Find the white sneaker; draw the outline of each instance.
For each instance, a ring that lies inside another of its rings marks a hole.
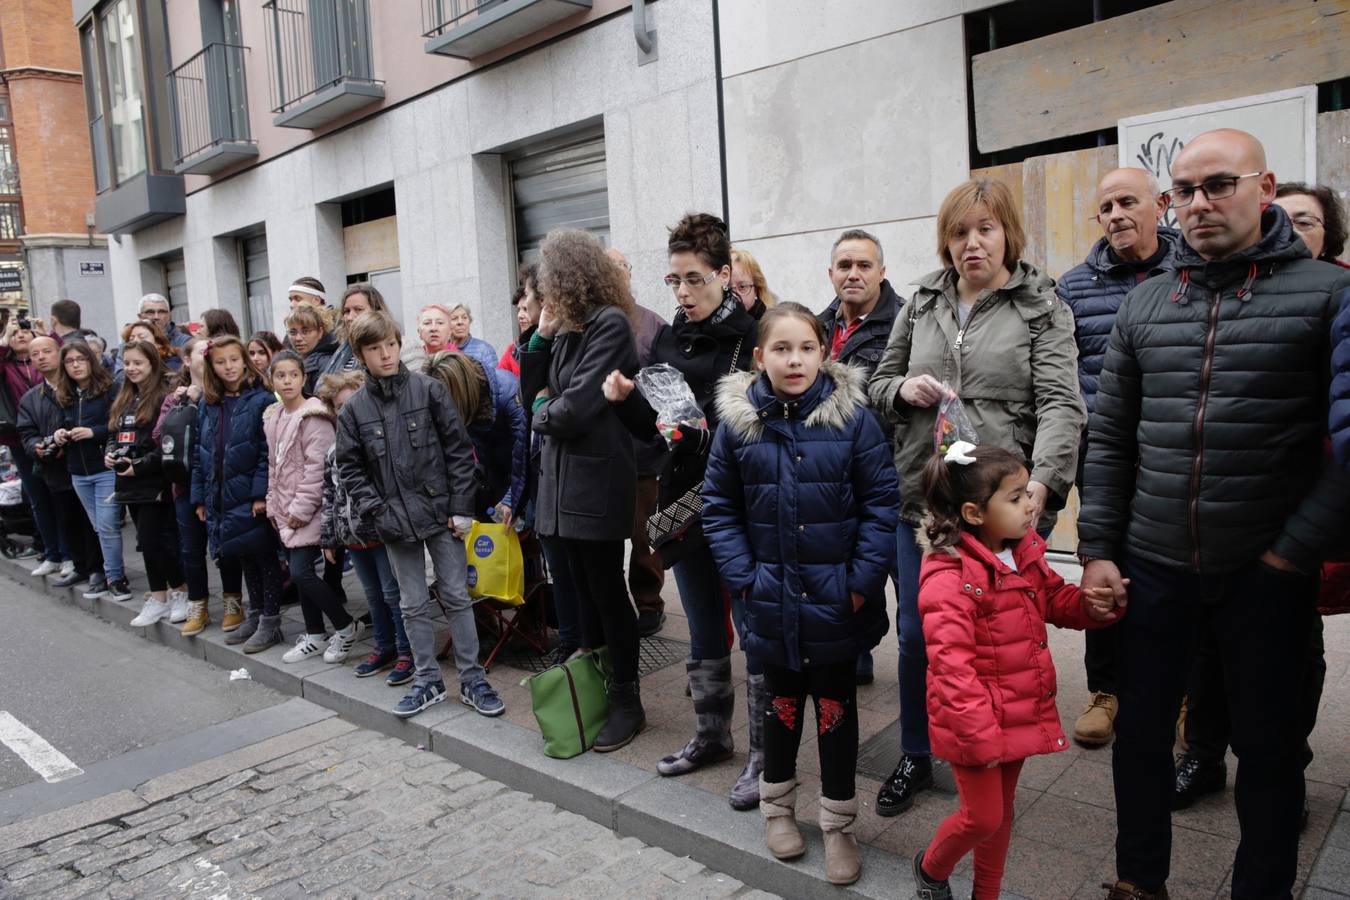
[[[324,653],[324,660],[328,663],[340,663],[347,659],[352,649],[361,636],[363,627],[360,621],[354,619],[347,629],[349,633],[344,635],[343,631],[335,632],[329,639],[327,648]]]
[[[186,592],[170,592],[170,601],[171,609],[170,622],[176,624],[181,624],[187,620],[189,613],[188,598]]]
[[[282,657],[283,663],[296,663],[312,657],[322,652],[323,648],[324,635],[314,635],[302,634],[297,640],[293,648],[285,652]]]
[[[65,578],[74,575],[75,571],[75,564],[73,560],[68,560],[60,564],[59,578]]]
[[[53,561],[48,560],[40,563],[37,567],[32,570],[30,574],[36,577],[40,577],[50,575],[59,571],[61,567],[60,564]]]
[[[169,616],[172,608],[167,601],[158,601],[152,597],[147,599],[140,613],[129,623],[133,627],[142,627],[151,625]]]

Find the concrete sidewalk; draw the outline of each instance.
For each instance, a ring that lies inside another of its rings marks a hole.
[[[739,752],[734,760],[680,779],[656,776],[655,763],[689,738],[694,720],[682,666],[676,662],[643,677],[643,696],[650,727],[628,747],[609,755],[589,753],[565,762],[545,757],[522,679],[529,673],[498,661],[488,676],[507,704],[505,716],[489,720],[450,700],[406,722],[388,713],[403,691],[386,687],[382,678],[355,679],[350,669],[368,649],[368,637],[346,664],[333,666],[318,660],[289,666],[281,663],[282,646],[251,657],[224,645],[217,623],[196,639],[183,639],[176,628],[163,623],[141,631],[144,636],[217,664],[224,670],[246,667],[262,683],[330,708],[349,721],[427,748],[453,761],[645,842],[694,859],[756,887],[788,897],[821,896],[837,890],[823,881],[823,855],[815,828],[819,782],[813,728],[805,729],[799,764],[798,818],[809,828],[807,857],[794,865],[776,862],[764,851],[760,816],[732,811],[724,798],[745,761],[744,656],[735,655],[738,700],[734,723]],[[1099,884],[1113,877],[1114,820],[1109,751],[1074,747],[1063,753],[1028,760],[1017,792],[1017,813],[1004,888],[1009,897],[1102,897]],[[1312,898],[1350,896],[1350,753],[1350,616],[1326,620],[1327,678],[1318,728],[1311,741],[1317,757],[1308,771],[1311,818],[1303,837],[1297,890]],[[902,816],[885,820],[872,811],[880,779],[860,774],[858,835],[864,846],[864,876],[850,891],[858,896],[911,897],[910,857],[926,845],[938,823],[957,807],[949,773]],[[1232,807],[1230,758],[1230,789],[1175,815],[1171,894],[1175,898],[1226,897],[1239,828]],[[863,743],[892,725],[898,716],[897,652],[893,631],[876,651],[876,683],[858,690]],[[1085,699],[1081,633],[1050,630],[1058,670],[1060,715],[1068,732]],[[125,627],[139,610],[139,601],[86,600],[70,590],[58,591],[24,573],[34,565],[4,561],[0,569],[21,584]],[[671,578],[665,591],[669,619],[660,637],[680,641],[689,637]],[[283,609],[288,638],[301,633],[299,607]],[[350,576],[346,582],[352,612],[364,610],[364,594]],[[969,860],[956,870],[957,894],[969,888]],[[130,553],[127,562],[133,588],[145,582]],[[219,600],[212,600],[212,617],[219,623]],[[446,685],[457,681],[450,668]]]

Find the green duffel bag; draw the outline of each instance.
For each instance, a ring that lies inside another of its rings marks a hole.
[[[530,688],[534,715],[540,727],[545,743],[545,755],[565,760],[589,750],[607,719],[609,707],[607,688],[611,671],[608,650],[603,647],[564,663],[553,666],[525,679],[522,683]]]

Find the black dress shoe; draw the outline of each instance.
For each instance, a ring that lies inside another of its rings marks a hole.
[[[892,774],[883,785],[878,794],[876,804],[876,813],[884,817],[896,816],[913,805],[915,794],[933,785],[932,763],[931,756],[922,756],[904,755]]]
[[[1202,796],[1223,791],[1226,784],[1227,771],[1225,762],[1208,763],[1194,756],[1184,755],[1177,762],[1175,774],[1175,786],[1171,806],[1173,811],[1189,808]]]
[[[640,611],[637,617],[637,628],[639,637],[649,637],[659,632],[663,626],[666,617],[663,612],[653,609]]]

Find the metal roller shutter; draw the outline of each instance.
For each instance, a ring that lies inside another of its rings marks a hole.
[[[247,335],[259,330],[273,330],[269,264],[265,233],[240,240],[247,301],[245,328]]]
[[[185,264],[182,255],[164,259],[163,262],[166,290],[170,303],[171,319],[176,324],[183,324],[190,321],[190,315]]]
[[[609,218],[603,129],[598,127],[571,136],[544,149],[528,152],[510,161],[517,253],[521,262],[533,260],[546,234],[557,227],[580,228],[595,234],[606,246],[609,242]]]

